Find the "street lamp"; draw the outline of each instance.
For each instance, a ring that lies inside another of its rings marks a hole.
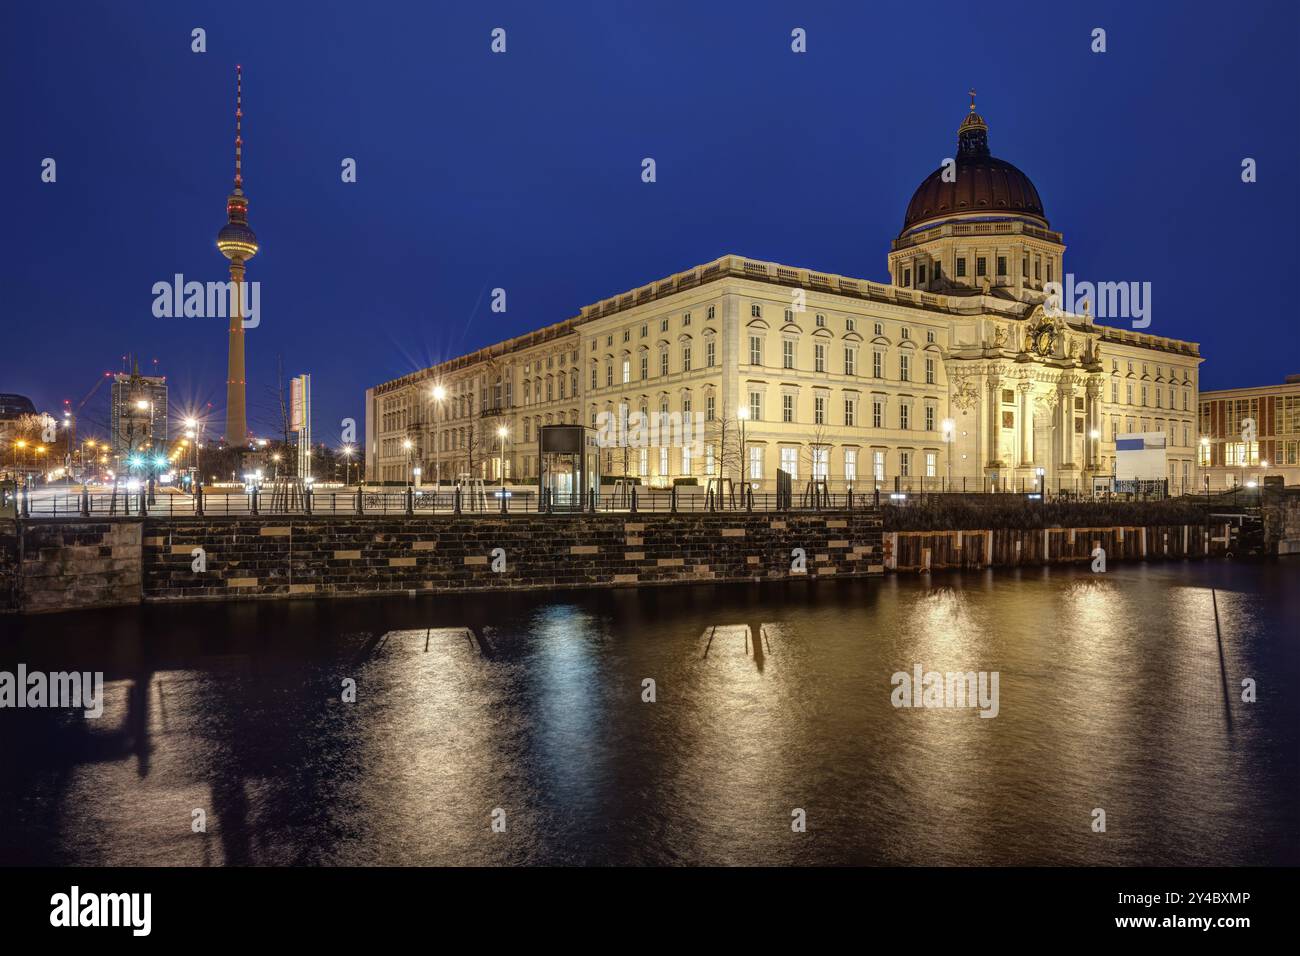
[[[944,418],[941,423],[941,428],[943,436],[943,440],[947,446],[946,454],[947,468],[947,482],[948,490],[951,490],[952,484],[952,456],[953,452],[952,445],[955,439],[955,432],[956,424],[954,419],[950,418]]]
[[[737,417],[740,423],[740,444],[739,467],[739,473],[743,486],[744,478],[744,474],[746,450],[746,423],[750,417],[750,409],[748,405],[741,404],[737,411]],[[721,489],[719,489],[719,500],[721,500]]]
[[[349,485],[351,459],[354,452],[353,445],[345,444],[341,451],[345,458],[345,485]]]
[[[411,453],[413,448],[413,444],[410,439],[404,439],[402,445],[403,449],[407,452],[408,462],[407,460],[408,474],[409,474],[412,462],[412,457]]]
[[[507,427],[503,425],[498,427],[497,432],[499,440],[499,477],[504,496],[504,446],[508,431]]]
[[[446,397],[446,389],[440,385],[432,387],[431,396],[436,404],[433,412],[434,424],[433,438],[434,444],[435,468],[435,492],[441,481],[440,468],[441,449],[439,441],[440,436],[439,421],[439,413],[443,407],[443,403]]]

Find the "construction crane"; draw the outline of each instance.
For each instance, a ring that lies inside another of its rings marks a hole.
[[[68,438],[65,455],[67,459],[66,464],[70,470],[73,451],[76,447],[76,423],[83,409],[97,393],[100,388],[107,379],[111,378],[113,373],[105,371],[102,376],[98,377],[92,387],[74,410],[70,408],[70,401],[65,399],[63,415],[68,432]]]

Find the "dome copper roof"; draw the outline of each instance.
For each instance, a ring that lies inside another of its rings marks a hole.
[[[1036,219],[1045,227],[1049,225],[1038,192],[1028,177],[1011,163],[990,156],[987,143],[987,125],[971,104],[971,110],[959,129],[954,182],[944,181],[944,167],[935,170],[916,189],[906,210],[902,231],[906,232],[921,224],[962,214],[1019,215]]]

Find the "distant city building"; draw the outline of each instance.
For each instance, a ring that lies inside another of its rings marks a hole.
[[[1052,308],[1049,283],[1065,279],[1063,234],[1051,229],[1037,191],[1024,172],[988,153],[988,127],[972,105],[959,130],[954,168],[934,170],[915,191],[888,256],[889,282],[883,284],[730,255],[588,306],[573,318],[373,387],[366,394],[366,475],[369,480],[410,480],[419,466],[424,481],[466,475],[533,480],[538,472],[538,430],[546,425],[701,414],[706,423],[703,447],[606,448],[600,472],[664,486],[681,477],[742,479],[770,492],[780,468],[801,484],[812,478],[861,490],[928,487],[1031,488],[1040,474],[1049,488],[1088,490],[1115,473],[1116,435],[1159,432],[1166,436],[1166,477],[1175,491],[1195,487],[1197,387],[1201,357],[1196,343],[1098,324],[1086,305],[1076,313]]]
[[[1201,392],[1199,404],[1199,432],[1202,438],[1199,463],[1213,490],[1262,481],[1265,476],[1282,476],[1287,485],[1300,484],[1300,375],[1289,375],[1282,384]]]
[[[113,376],[111,391],[111,451],[116,466],[120,467],[120,460],[145,449],[165,447],[168,437],[168,392],[165,377],[140,375],[137,370],[131,374],[119,373]]]
[[[35,406],[27,396],[14,394],[0,394],[0,421],[12,420],[25,415],[32,415],[36,414]]]

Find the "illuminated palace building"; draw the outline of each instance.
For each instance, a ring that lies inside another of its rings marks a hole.
[[[1139,432],[1164,445],[1168,474],[1176,487],[1196,484],[1198,349],[1197,344],[1095,324],[1090,308],[1061,315],[1044,286],[1062,277],[1064,238],[1051,228],[1036,188],[1021,171],[989,154],[986,124],[972,104],[959,132],[953,176],[936,169],[915,191],[888,257],[890,281],[882,284],[729,255],[582,309],[575,317],[375,387],[367,392],[367,478],[410,481],[419,466],[424,482],[466,476],[528,480],[538,473],[538,427],[557,423],[595,425],[602,414],[704,416],[704,446],[606,450],[601,470],[660,486],[680,477],[741,476],[770,491],[780,467],[801,483],[815,477],[865,488],[965,486],[970,490],[1032,486],[1039,476],[1051,488],[1090,490],[1094,478],[1115,474],[1115,436]]]

